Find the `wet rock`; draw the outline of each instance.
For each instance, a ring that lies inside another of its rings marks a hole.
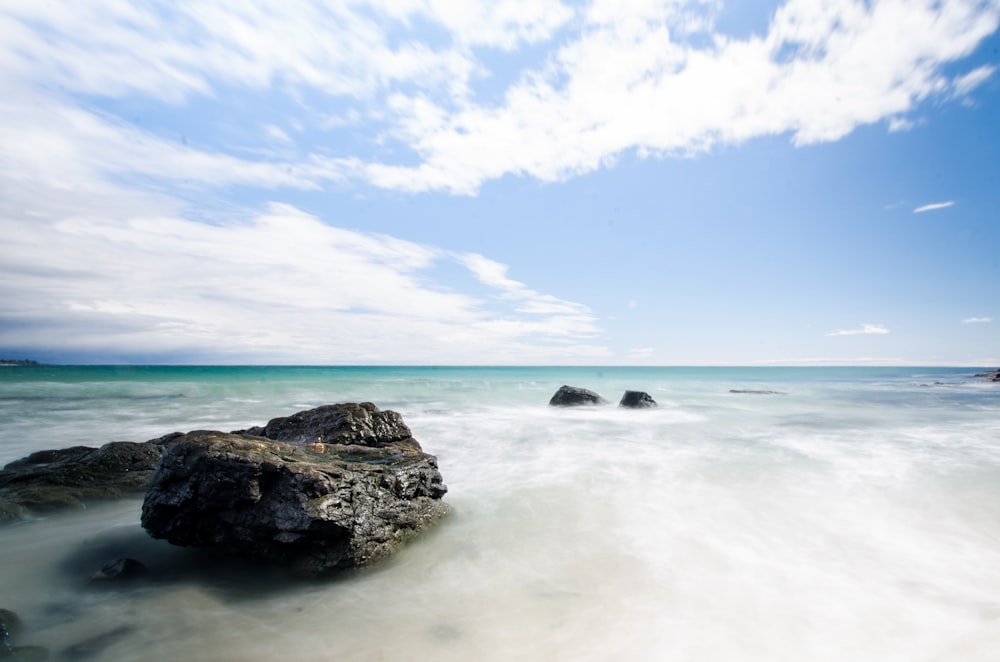
[[[398,413],[390,410],[380,410],[372,403],[345,403],[322,406],[286,417],[273,418],[266,425],[236,431],[232,434],[246,434],[266,437],[271,440],[292,443],[355,444],[375,447],[382,446],[412,438],[411,432]]]
[[[389,555],[408,539],[446,515],[449,509],[441,500],[446,490],[434,456],[424,453],[397,412],[381,411],[372,403],[330,405],[270,421],[267,425],[236,432],[193,431],[174,442],[164,455],[145,498],[142,510],[142,525],[151,536],[184,546],[207,547],[234,554],[277,561],[309,576],[344,567],[364,565]]]
[[[619,407],[632,408],[654,408],[658,406],[654,399],[648,393],[640,391],[636,391],[626,390],[623,396],[619,403]]]
[[[23,518],[65,507],[82,507],[91,501],[118,498],[131,493],[140,493],[146,489],[165,449],[180,434],[174,434],[144,443],[121,441],[111,442],[98,448],[79,446],[58,450],[40,451],[6,465],[0,473],[0,521]]]
[[[582,388],[562,385],[552,397],[549,402],[549,406],[573,406],[586,405],[605,404],[608,402],[595,392]]]

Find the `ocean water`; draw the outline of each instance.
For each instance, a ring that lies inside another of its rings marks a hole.
[[[300,581],[276,569],[178,548],[148,538],[138,524],[141,499],[128,499],[0,528],[0,607],[17,610],[26,626],[17,643],[49,646],[55,659],[74,644],[121,627],[123,633],[87,660],[450,660],[880,661],[1000,660],[1000,385],[973,379],[966,368],[232,368],[36,366],[0,368],[0,464],[44,448],[153,438],[175,430],[242,428],[325,403],[367,400],[400,413],[426,451],[437,455],[454,515],[383,564],[322,580]],[[140,558],[155,571],[150,581],[123,588],[100,589],[86,580],[104,561],[121,556]],[[593,389],[612,402],[608,406],[559,409],[546,404],[562,383]],[[656,410],[623,410],[614,406],[625,389],[645,390],[662,405]]]

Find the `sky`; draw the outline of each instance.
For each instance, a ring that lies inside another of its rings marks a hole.
[[[55,363],[503,365],[999,365],[1000,340],[1000,0],[613,0],[373,1],[158,0],[0,1],[0,356]]]

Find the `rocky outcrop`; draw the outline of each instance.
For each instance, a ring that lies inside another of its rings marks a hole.
[[[606,404],[608,402],[595,392],[582,388],[562,385],[552,397],[549,402],[549,406],[572,406],[602,404]]]
[[[987,379],[994,382],[1000,382],[1000,370],[990,370],[982,373],[978,373],[973,376],[976,378],[982,378]]]
[[[143,443],[121,441],[108,443],[98,448],[79,446],[58,450],[39,451],[7,465],[0,473],[0,521],[27,517],[65,507],[82,507],[92,501],[121,497],[126,494],[143,492],[148,485],[165,449],[179,433]]]
[[[632,408],[654,408],[658,406],[655,400],[647,392],[627,390],[623,395],[619,403],[619,407]]]
[[[178,545],[215,548],[221,551],[278,561],[310,576],[343,567],[364,565],[390,554],[402,543],[444,516],[449,509],[441,500],[446,491],[435,457],[424,453],[397,412],[381,411],[371,403],[330,405],[270,421],[267,425],[231,433],[198,430],[182,436],[168,448],[151,483],[142,507],[142,524],[149,534]]]

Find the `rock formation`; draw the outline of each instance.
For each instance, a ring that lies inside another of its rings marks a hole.
[[[397,412],[382,411],[370,403],[329,405],[271,421],[265,426],[234,432],[193,431],[172,442],[150,484],[142,509],[142,525],[151,536],[184,546],[212,547],[227,552],[273,560],[290,565],[307,576],[343,567],[363,565],[389,554],[405,541],[449,512],[441,497],[446,493],[435,457],[424,453]]]
[[[601,404],[608,402],[595,392],[582,388],[562,385],[552,397],[549,402],[549,406],[571,406]]]

